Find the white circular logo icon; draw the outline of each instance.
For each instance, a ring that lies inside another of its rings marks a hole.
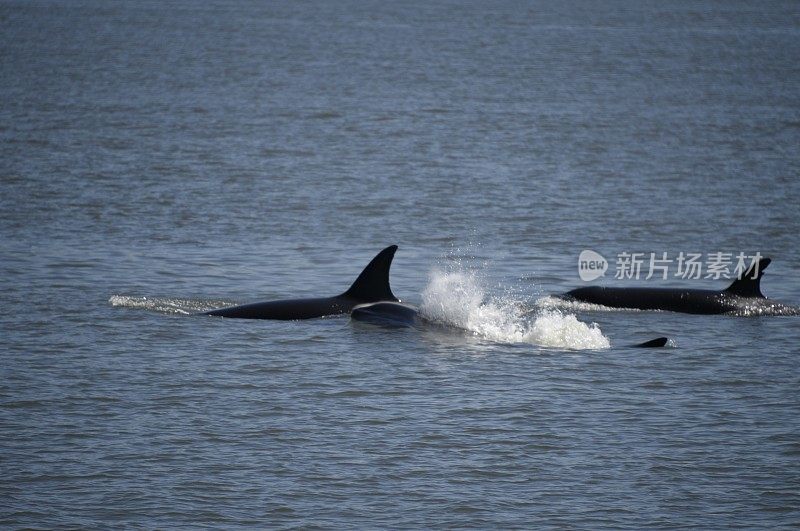
[[[592,281],[604,275],[608,268],[608,263],[604,257],[598,253],[591,250],[584,250],[579,254],[578,272],[582,281]]]

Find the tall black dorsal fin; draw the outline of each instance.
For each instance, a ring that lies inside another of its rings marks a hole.
[[[761,258],[759,262],[754,263],[740,279],[736,279],[725,291],[731,294],[743,297],[755,297],[764,298],[760,290],[760,282],[764,271],[771,262],[771,258]]]
[[[389,282],[389,271],[395,253],[398,247],[395,244],[386,248],[376,255],[372,260],[364,269],[349,289],[341,295],[363,302],[394,301],[398,300],[392,293]]]

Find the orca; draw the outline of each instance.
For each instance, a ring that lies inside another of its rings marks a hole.
[[[800,308],[790,307],[765,298],[760,289],[760,282],[765,270],[771,262],[771,258],[764,258],[751,266],[741,278],[735,280],[724,290],[665,288],[635,288],[591,286],[574,289],[559,296],[564,300],[584,302],[608,307],[647,310],[662,310],[694,314],[774,315],[800,315]]]
[[[353,308],[350,314],[351,318],[355,320],[388,327],[411,327],[415,325],[420,324],[422,320],[417,309],[412,306],[400,302],[383,301],[379,302],[359,305]]]
[[[667,346],[669,342],[669,338],[665,337],[661,337],[641,343],[630,346],[636,348],[658,348]]]
[[[382,301],[380,302],[359,305],[353,308],[350,315],[355,320],[389,328],[405,328],[418,327],[429,322],[419,315],[418,310],[410,305],[399,302]],[[668,346],[669,338],[665,337],[660,337],[646,342],[628,346],[635,348],[655,348]]]
[[[399,302],[392,292],[389,283],[389,269],[398,246],[393,245],[386,248],[376,255],[360,274],[347,291],[332,297],[280,300],[254,303],[212,310],[203,313],[207,315],[231,318],[254,319],[289,320],[307,319],[348,313],[359,304],[381,301]]]

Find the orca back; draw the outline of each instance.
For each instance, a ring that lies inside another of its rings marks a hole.
[[[332,297],[279,300],[254,303],[208,311],[206,315],[232,318],[285,320],[306,319],[348,313],[355,305],[383,301],[399,301],[392,293],[389,283],[389,271],[397,246],[392,245],[379,252],[363,270],[348,290],[340,295]]]

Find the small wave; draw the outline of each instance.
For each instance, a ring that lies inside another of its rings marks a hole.
[[[108,302],[115,307],[133,308],[174,315],[188,315],[209,310],[216,307],[231,306],[231,303],[223,301],[209,301],[172,298],[114,295],[109,298]]]
[[[786,305],[772,301],[769,299],[754,299],[754,300],[733,312],[730,312],[730,315],[745,317],[770,316],[796,316],[800,315],[800,308]]]
[[[542,310],[558,309],[562,311],[583,312],[662,312],[667,310],[645,310],[633,308],[613,307],[579,301],[562,299],[554,296],[545,296],[535,301],[535,308]],[[744,317],[763,316],[795,316],[800,315],[800,308],[779,303],[766,299],[753,299],[752,301],[733,311],[727,313],[728,315]]]
[[[562,299],[554,296],[546,296],[540,298],[535,302],[535,306],[540,309],[547,310],[557,310],[577,312],[639,312],[644,310],[632,308],[618,308],[597,304],[579,301]]]
[[[604,349],[610,347],[610,343],[596,324],[587,324],[580,321],[573,315],[563,313],[557,309],[543,310],[533,316],[527,313],[524,305],[510,296],[488,299],[475,272],[434,270],[430,275],[428,284],[422,294],[421,315],[431,321],[464,329],[489,340],[506,343],[528,343],[546,347],[574,349]]]

